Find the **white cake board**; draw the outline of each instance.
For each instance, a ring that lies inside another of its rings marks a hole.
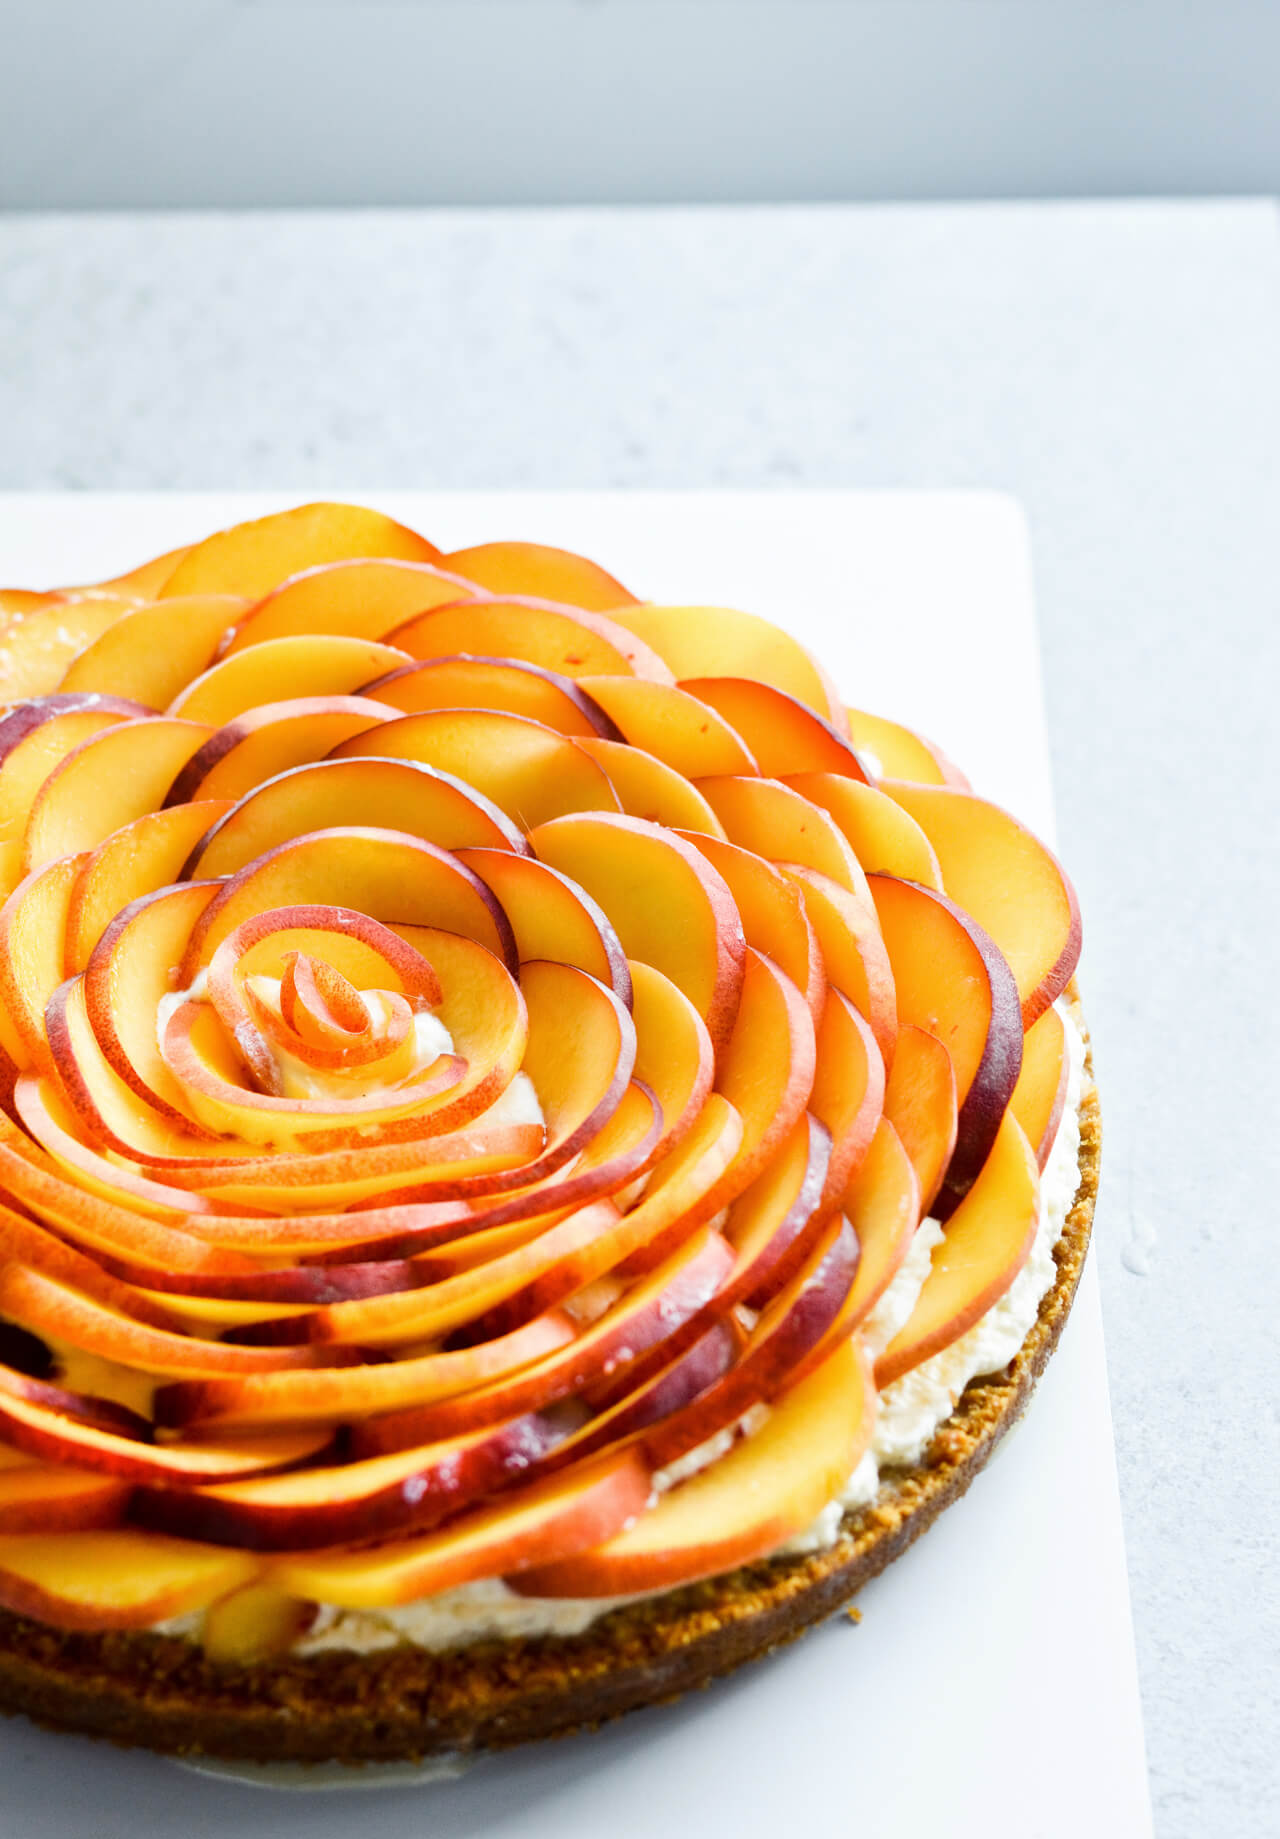
[[[480,1760],[457,1777],[398,1785],[384,1773],[364,1772],[383,1792],[284,1793],[183,1772],[162,1759],[0,1721],[0,1829],[26,1839],[172,1839],[293,1839],[409,1839],[655,1839],[675,1834],[753,1839],[857,1833],[871,1839],[1142,1839],[1150,1820],[1097,1284],[1090,1262],[1069,1325],[1021,1427],[962,1501],[860,1598],[860,1626],[840,1615],[795,1646],[677,1705],[639,1713],[593,1734]],[[739,605],[779,620],[815,647],[853,704],[908,721],[942,745],[987,793],[1051,838],[1053,813],[1027,532],[1012,501],[982,494],[427,494],[350,492],[421,528],[444,548],[506,536],[557,542],[592,555],[647,599]],[[155,494],[0,497],[0,582],[38,586],[102,577],[233,520],[296,502],[299,495]]]

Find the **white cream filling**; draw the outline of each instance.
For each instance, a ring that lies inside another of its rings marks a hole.
[[[845,1511],[868,1505],[879,1491],[881,1470],[917,1463],[971,1379],[999,1371],[1017,1354],[1057,1273],[1052,1253],[1078,1188],[1079,1114],[1084,1082],[1084,1043],[1064,998],[1058,1005],[1064,1019],[1069,1063],[1068,1088],[1061,1122],[1041,1179],[1040,1213],[1033,1248],[1011,1287],[963,1337],[883,1391],[873,1441],[841,1490],[809,1527],[779,1547],[779,1555],[798,1555],[829,1548],[836,1540]],[[485,1640],[577,1635],[610,1609],[637,1598],[524,1598],[498,1579],[486,1579],[397,1607],[359,1612],[323,1605],[314,1625],[291,1651],[302,1655],[340,1649],[364,1654],[404,1642],[436,1652]],[[928,1273],[932,1251],[943,1235],[941,1225],[929,1218],[920,1225],[902,1265],[869,1318],[862,1335],[873,1355],[887,1345],[909,1316]],[[704,1468],[727,1452],[739,1433],[751,1434],[767,1416],[767,1407],[757,1406],[737,1425],[717,1434],[653,1477],[658,1493]],[[157,1625],[157,1631],[198,1640],[202,1617],[194,1614]]]

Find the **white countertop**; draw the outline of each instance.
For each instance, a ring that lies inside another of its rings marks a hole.
[[[1280,243],[1273,206],[1260,203],[519,213],[0,218],[0,488],[431,486],[1003,487],[1021,498],[1032,522],[1062,851],[1078,883],[1087,924],[1083,979],[1105,1104],[1107,1150],[1097,1243],[1159,1839],[1270,1833],[1280,1795],[1275,1717],[1280,1608],[1274,1553],[1280,1443],[1275,1402],[1275,1197],[1280,1188],[1280,1060],[1274,1011],[1274,915],[1280,893],[1272,713],[1280,671],[1275,530],[1280,499]]]

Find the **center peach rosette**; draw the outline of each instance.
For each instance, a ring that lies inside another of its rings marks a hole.
[[[1076,963],[1080,927],[1071,889],[1049,852],[909,729],[844,708],[824,673],[786,633],[747,613],[644,605],[583,558],[518,542],[445,554],[373,511],[322,504],[239,526],[95,589],[0,595],[0,1086],[0,1605],[65,1628],[141,1628],[202,1609],[208,1651],[245,1660],[289,1645],[318,1604],[387,1608],[490,1577],[533,1595],[595,1597],[665,1590],[768,1554],[805,1529],[846,1483],[872,1437],[879,1391],[957,1339],[1009,1288],[1029,1252],[1067,1075],[1060,995]],[[873,1363],[860,1333],[929,1212],[945,1226],[914,1308]]]

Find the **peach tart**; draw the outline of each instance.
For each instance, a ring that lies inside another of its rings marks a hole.
[[[318,503],[235,527],[99,585],[0,596],[0,1706],[119,1741],[229,1758],[368,1761],[498,1746],[566,1731],[706,1682],[841,1607],[962,1492],[1020,1409],[1062,1326],[1085,1254],[1097,1176],[1099,1121],[1073,979],[1081,931],[1073,888],[1050,852],[916,732],[846,705],[822,667],[787,633],[748,612],[647,604],[586,558],[522,541],[449,552],[370,509]]]

